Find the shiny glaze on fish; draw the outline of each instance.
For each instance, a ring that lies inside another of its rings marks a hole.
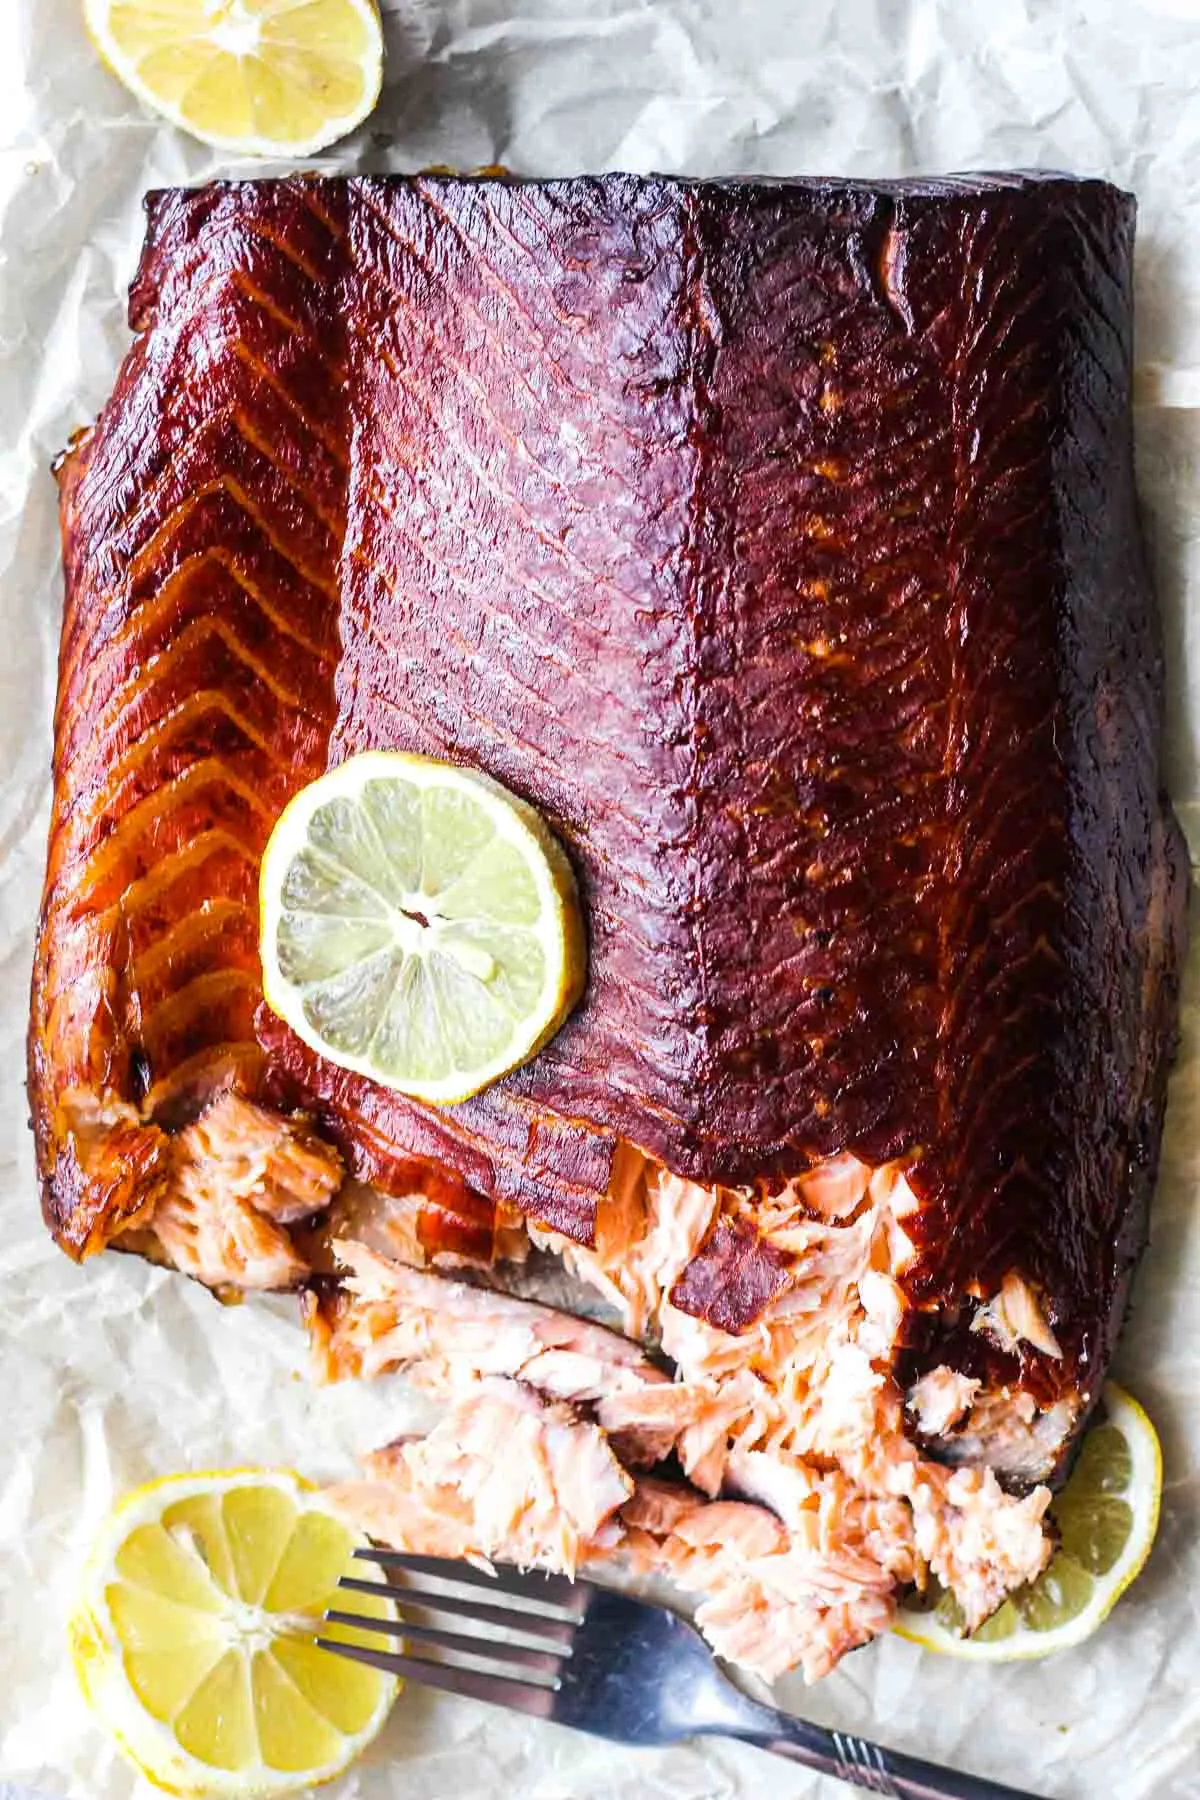
[[[449,178],[238,185],[156,195],[132,315],[141,333],[99,427],[63,472],[67,586],[51,850],[31,1031],[32,1094],[48,1216],[77,1252],[101,1238],[96,1209],[138,1210],[73,1128],[64,1095],[101,1094],[168,1126],[219,1076],[315,1114],[359,1175],[423,1157],[585,1242],[622,1140],[699,1183],[770,1187],[847,1150],[872,1166],[904,1160],[915,1196],[910,1374],[939,1365],[1093,1397],[1119,1323],[1154,1172],[1174,1022],[1185,888],[1183,846],[1159,788],[1161,658],[1135,511],[1129,433],[1131,200],[1103,183],[1009,177],[908,184],[721,182],[608,176],[542,184]],[[589,911],[592,980],[583,1006],[536,1062],[467,1104],[435,1113],[320,1062],[256,1004],[253,864],[278,807],[329,759],[392,744],[483,766],[540,807],[572,851]],[[971,1327],[975,1305],[1014,1268],[1038,1298],[1061,1354],[1002,1350]]]

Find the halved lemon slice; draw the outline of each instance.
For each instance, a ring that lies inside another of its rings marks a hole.
[[[893,1629],[901,1636],[932,1650],[981,1663],[1041,1658],[1080,1643],[1094,1632],[1145,1564],[1157,1531],[1162,1487],[1162,1459],[1157,1433],[1141,1406],[1113,1382],[1104,1388],[1100,1411],[1085,1440],[1070,1479],[1049,1510],[1060,1531],[1060,1546],[1039,1579],[1013,1596],[969,1638],[962,1635],[962,1615],[953,1596],[937,1589],[900,1607]]]
[[[403,752],[370,752],[347,760],[304,789],[283,811],[264,853],[260,882],[263,979],[266,1001],[311,1047],[340,1065],[423,1100],[442,1104],[464,1099],[527,1060],[557,1031],[583,990],[586,972],[585,938],[574,878],[565,853],[534,809],[481,772]]]
[[[383,49],[381,26],[375,0],[83,0],[85,24],[104,61],[138,99],[196,137],[229,151],[252,155],[302,156],[314,153],[357,127],[375,107],[381,86]]]
[[[130,1759],[153,1782],[179,1795],[275,1796],[333,1778],[375,1737],[389,1713],[398,1685],[393,1677],[317,1648],[314,1636],[361,1539],[325,1509],[316,1490],[292,1472],[244,1469],[229,1472],[179,1475],[151,1483],[127,1495],[103,1524],[89,1557],[70,1629],[73,1658],[85,1696]],[[355,1608],[376,1617],[396,1617],[390,1600],[356,1594]],[[368,1635],[328,1624],[321,1634],[366,1643]]]

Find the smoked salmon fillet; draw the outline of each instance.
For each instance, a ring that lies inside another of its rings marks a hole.
[[[1098,1391],[1124,1312],[1157,1164],[1184,937],[1186,856],[1160,781],[1161,651],[1136,510],[1130,437],[1132,199],[1100,181],[995,175],[890,184],[607,176],[543,182],[434,176],[225,184],[155,194],[129,314],[136,336],[108,405],[59,465],[66,584],[49,856],[33,983],[29,1091],[47,1223],[77,1258],[113,1243],[172,1263],[218,1289],[301,1285],[324,1374],[434,1368],[465,1407],[462,1381],[508,1382],[531,1441],[665,1445],[692,1478],[687,1506],[766,1506],[795,1533],[845,1512],[847,1537],[805,1544],[861,1601],[816,1606],[757,1659],[819,1671],[879,1627],[896,1585],[937,1568],[976,1619],[1041,1564],[1040,1480],[1060,1473]],[[257,859],[286,800],[333,761],[392,746],[479,766],[536,805],[573,856],[589,927],[586,998],[536,1060],[461,1106],[426,1107],[319,1059],[263,1006],[257,948]],[[437,1307],[363,1259],[494,1282],[533,1246],[558,1253],[627,1335],[661,1345],[674,1381],[548,1387],[538,1416],[526,1360],[467,1371],[462,1356],[414,1353]],[[660,1560],[684,1554],[644,1477],[609,1479],[595,1543]],[[410,1516],[421,1459],[390,1459]],[[481,1443],[515,1401],[499,1388],[479,1426]],[[588,1552],[574,1505],[571,1559]]]

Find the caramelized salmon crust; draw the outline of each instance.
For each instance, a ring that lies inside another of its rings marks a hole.
[[[65,583],[49,844],[32,988],[28,1085],[45,1217],[70,1256],[132,1248],[224,1292],[299,1286],[327,1375],[405,1368],[452,1408],[429,1439],[382,1452],[343,1501],[373,1531],[407,1544],[570,1567],[617,1555],[693,1588],[714,1644],[769,1674],[796,1663],[814,1677],[886,1623],[898,1586],[937,1574],[975,1622],[1046,1560],[1046,1495],[1101,1388],[1141,1244],[1159,1147],[1184,935],[1186,860],[1161,781],[1162,657],[1137,520],[1130,437],[1132,199],[1103,182],[1006,175],[891,184],[608,176],[544,182],[438,177],[226,183],[156,194],[129,310],[135,337],[107,406],[58,466]],[[538,808],[571,853],[589,916],[589,989],[573,1017],[531,1063],[457,1107],[427,1107],[320,1060],[263,1007],[256,908],[260,853],[284,805],[333,761],[392,746],[483,768]],[[504,1295],[549,1250],[607,1311],[613,1330]]]

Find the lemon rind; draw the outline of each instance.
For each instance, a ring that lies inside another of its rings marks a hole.
[[[260,877],[260,943],[264,997],[268,1006],[316,1053],[342,1068],[409,1097],[442,1107],[462,1102],[531,1060],[559,1030],[585,989],[587,969],[586,943],[574,872],[562,848],[536,809],[482,771],[415,753],[388,750],[363,752],[336,766],[300,791],[281,812],[262,857]],[[398,1082],[378,1070],[369,1059],[335,1050],[311,1027],[303,1012],[301,990],[279,974],[278,942],[283,876],[292,858],[306,842],[307,821],[328,796],[353,796],[372,778],[403,779],[417,786],[456,788],[474,798],[490,793],[489,818],[521,851],[537,886],[541,912],[539,931],[547,956],[548,977],[536,1005],[528,1010],[527,1029],[510,1040],[503,1053],[489,1062],[435,1081]]]
[[[381,1674],[380,1700],[367,1723],[356,1733],[344,1734],[337,1756],[308,1770],[282,1771],[260,1762],[237,1770],[224,1770],[192,1756],[180,1746],[168,1725],[147,1713],[130,1686],[123,1669],[123,1649],[103,1593],[120,1546],[138,1525],[155,1521],[175,1498],[220,1494],[245,1485],[275,1486],[303,1504],[304,1510],[334,1513],[311,1482],[291,1469],[243,1465],[230,1469],[180,1473],[154,1479],[122,1497],[106,1517],[85,1564],[67,1629],[72,1659],[84,1698],[128,1762],[154,1786],[183,1800],[203,1800],[204,1796],[236,1796],[238,1800],[267,1800],[326,1784],[345,1771],[378,1735],[391,1711],[400,1683]]]
[[[114,0],[83,0],[84,25],[105,66],[148,110],[200,142],[232,154],[261,158],[306,157],[319,153],[353,132],[368,118],[378,104],[383,78],[383,44],[381,19],[373,0],[347,0],[374,37],[370,52],[359,60],[365,79],[363,93],[350,111],[327,119],[320,129],[305,138],[278,140],[257,135],[210,132],[196,125],[181,106],[162,97],[139,75],[137,63],[126,54],[113,36],[107,20]]]
[[[994,1663],[1040,1660],[1081,1644],[1100,1627],[1143,1568],[1153,1547],[1161,1510],[1162,1470],[1161,1446],[1155,1428],[1138,1401],[1112,1381],[1102,1392],[1108,1423],[1117,1426],[1130,1449],[1132,1465],[1127,1497],[1146,1491],[1151,1501],[1142,1519],[1134,1511],[1134,1527],[1120,1557],[1105,1577],[1092,1577],[1096,1587],[1085,1608],[1061,1626],[1042,1633],[1025,1626],[994,1642],[958,1637],[941,1625],[934,1616],[899,1612],[891,1628],[894,1634],[924,1649],[964,1661]]]

